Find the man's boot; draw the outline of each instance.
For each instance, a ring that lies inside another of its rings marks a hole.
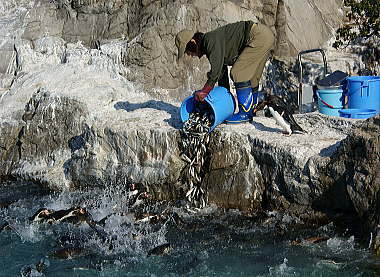
[[[254,116],[253,111],[254,106],[257,102],[258,95],[257,88],[252,89],[250,81],[235,83],[235,87],[237,96],[238,104],[239,111],[228,118],[225,122],[228,124],[237,124],[246,122],[252,120],[253,116]]]

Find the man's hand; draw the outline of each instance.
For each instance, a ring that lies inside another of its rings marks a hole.
[[[206,84],[203,88],[203,89],[195,91],[194,93],[194,97],[196,101],[198,101],[203,102],[205,98],[206,98],[208,94],[212,89],[213,87],[210,86]]]
[[[199,91],[195,91],[194,94],[195,100],[198,101],[203,102],[205,97],[207,97],[208,93],[208,92],[201,90],[197,90]]]

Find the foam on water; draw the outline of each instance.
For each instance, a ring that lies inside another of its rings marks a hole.
[[[354,248],[355,243],[354,236],[350,236],[348,239],[344,239],[336,237],[331,238],[328,240],[327,241],[327,245],[332,251],[337,252],[347,250],[353,250]]]
[[[294,268],[287,265],[288,261],[287,258],[284,258],[283,263],[282,263],[279,265],[274,267],[270,267],[269,270],[269,275],[272,276],[297,276],[296,272],[295,272]]]
[[[23,242],[37,242],[49,236],[66,235],[67,231],[70,236],[81,238],[78,242],[80,247],[98,249],[102,252],[109,254],[132,253],[132,255],[141,255],[154,246],[165,242],[165,225],[155,231],[149,227],[143,227],[135,226],[132,217],[117,215],[117,213],[124,213],[128,212],[128,207],[126,203],[130,200],[126,197],[127,191],[117,187],[101,190],[94,190],[78,192],[63,192],[57,195],[49,195],[38,200],[32,203],[28,201],[19,201],[6,210],[0,210],[4,219],[11,227],[14,232],[20,237]],[[71,208],[74,207],[84,207],[88,210],[95,220],[99,220],[105,216],[116,213],[105,222],[104,230],[102,232],[112,239],[112,250],[110,242],[104,242],[104,237],[98,236],[85,224],[82,224],[77,227],[67,224],[54,224],[51,226],[44,224],[31,223],[28,218],[36,211],[41,208],[46,208],[54,210],[62,210]]]

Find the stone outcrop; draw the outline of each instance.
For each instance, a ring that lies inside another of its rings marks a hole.
[[[180,63],[176,62],[176,50],[174,44],[174,37],[177,32],[185,28],[206,32],[227,23],[249,19],[263,22],[270,26],[277,38],[276,48],[274,54],[277,59],[295,62],[295,57],[299,51],[323,46],[331,37],[342,19],[341,5],[340,1],[294,1],[274,0],[214,1],[195,0],[167,1],[163,0],[157,1],[115,0],[111,1],[95,0],[78,1],[72,0],[60,0],[50,1],[37,0],[28,2],[20,2],[20,7],[24,6],[26,10],[17,10],[16,16],[7,14],[4,25],[12,19],[12,24],[4,26],[5,34],[0,34],[0,55],[1,59],[0,68],[1,79],[4,87],[10,86],[16,70],[16,53],[13,46],[26,39],[32,46],[45,37],[62,38],[65,42],[74,43],[80,41],[88,47],[98,48],[116,39],[125,42],[121,62],[130,69],[125,75],[130,81],[136,82],[152,95],[165,99],[169,98],[180,100],[192,90],[204,84],[205,73],[210,69],[205,58],[197,61],[187,59]]]
[[[345,139],[334,156],[326,167],[326,172],[323,176],[325,185],[332,188],[336,188],[336,193],[331,195],[332,199],[328,208],[338,210],[341,212],[347,212],[356,213],[357,217],[357,226],[362,236],[368,238],[367,243],[371,243],[379,254],[380,248],[379,239],[380,235],[379,230],[380,219],[379,215],[380,201],[380,132],[380,115],[363,122],[354,132]],[[370,237],[372,242],[368,241]]]
[[[22,119],[24,123],[18,135],[17,146],[19,168],[13,173],[24,179],[35,181],[54,188],[61,187],[65,182],[66,167],[65,161],[77,146],[77,142],[73,138],[83,130],[84,120],[86,117],[86,107],[76,101],[61,95],[48,92],[43,89],[39,89],[31,98],[27,104]]]
[[[122,80],[112,81],[101,74],[90,71],[88,75],[81,62],[74,59],[63,67],[57,65],[62,75],[58,78],[50,66],[51,75],[44,72],[16,82],[14,91],[4,97],[3,104],[13,108],[3,112],[4,127],[8,117],[13,119],[16,127],[1,130],[10,134],[4,139],[0,154],[4,157],[1,163],[5,165],[2,175],[34,181],[58,190],[126,181],[143,183],[151,188],[153,194],[159,199],[173,199],[182,198],[187,189],[181,181],[185,163],[180,158],[180,151],[178,146],[180,122],[178,114],[178,104],[151,100],[148,96],[129,93],[118,89]],[[309,133],[284,136],[271,118],[257,117],[253,123],[239,126],[220,126],[213,132],[206,171],[207,175],[203,183],[209,195],[209,201],[227,207],[251,210],[261,207],[266,202],[276,206],[280,197],[281,203],[295,203],[309,207],[314,200],[322,195],[325,189],[319,178],[319,169],[329,161],[341,139],[349,132],[352,122],[344,119],[332,119],[318,114],[298,115],[298,120]],[[77,81],[76,71],[81,68],[83,77],[95,74],[98,81],[90,84]],[[29,88],[31,82],[46,83],[46,87]],[[105,84],[111,84],[116,91],[108,95],[105,89]],[[24,106],[17,106],[17,100],[25,102]],[[66,87],[69,80],[76,87]],[[18,153],[10,162],[11,153]],[[55,87],[55,91],[49,91],[49,86]],[[75,91],[80,91],[82,95],[76,95]]]

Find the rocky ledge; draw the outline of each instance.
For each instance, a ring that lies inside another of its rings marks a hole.
[[[180,157],[179,143],[181,123],[179,117],[179,104],[149,99],[142,95],[125,94],[124,98],[116,94],[108,94],[106,85],[95,84],[98,88],[93,87],[81,95],[74,95],[72,90],[68,94],[64,91],[54,92],[45,87],[29,90],[24,81],[16,92],[17,84],[3,99],[3,103],[10,108],[3,113],[1,124],[1,176],[34,181],[55,190],[73,189],[85,186],[92,186],[125,180],[147,184],[158,199],[180,199],[185,188],[182,179],[182,170],[186,164]],[[325,189],[320,174],[335,154],[341,140],[345,138],[355,124],[355,121],[329,117],[316,113],[296,115],[296,118],[307,132],[306,134],[284,135],[273,119],[262,116],[256,117],[253,122],[240,125],[220,125],[212,133],[203,185],[208,191],[209,201],[227,207],[251,210],[261,206],[263,202],[272,203],[280,203],[279,198],[292,203],[310,206],[314,200],[321,197]]]

